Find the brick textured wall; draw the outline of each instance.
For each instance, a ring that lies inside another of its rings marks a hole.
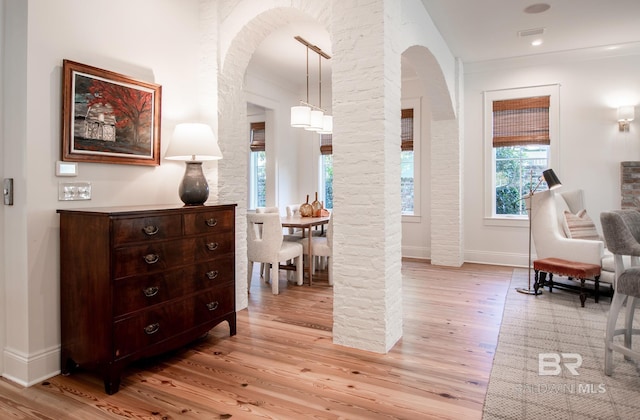
[[[392,0],[365,0],[357,2],[339,1],[333,3],[333,57],[332,61],[334,132],[333,136],[335,232],[334,237],[334,343],[382,353],[388,351],[402,335],[401,266],[400,161],[400,51],[395,50],[400,3]]]
[[[431,131],[432,165],[431,169],[432,187],[431,232],[431,261],[433,265],[461,266],[464,260],[463,250],[462,189],[461,145],[459,139],[456,120],[449,120],[445,121],[433,121]]]
[[[636,208],[640,207],[640,162],[636,161],[627,161],[625,162],[621,162],[620,175],[621,173],[621,208]]]

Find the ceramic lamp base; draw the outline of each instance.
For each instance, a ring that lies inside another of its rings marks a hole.
[[[188,206],[203,205],[209,197],[209,188],[206,179],[202,170],[202,162],[187,161],[184,176],[179,187],[179,195],[184,204]]]

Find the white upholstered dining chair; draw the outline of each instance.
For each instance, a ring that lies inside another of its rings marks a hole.
[[[328,281],[329,285],[333,285],[333,261],[332,257],[333,227],[333,217],[330,216],[326,231],[326,236],[314,236],[311,238],[312,254],[311,261],[309,261],[313,273],[315,273],[316,266],[321,260],[326,260],[328,271]],[[308,251],[309,242],[308,238],[302,238],[299,242],[301,243],[304,249],[304,254],[307,255]]]
[[[278,213],[279,215],[279,208],[274,206],[270,206],[272,207],[257,207],[255,210],[256,213]],[[262,262],[260,266],[260,277],[264,279],[265,272],[265,268],[269,265],[263,262]]]
[[[278,294],[279,267],[280,263],[295,259],[296,275],[296,284],[303,285],[303,247],[300,243],[292,241],[284,241],[280,213],[247,213],[247,242],[248,272],[247,277],[248,287],[250,291],[253,266],[255,262],[271,264],[270,270],[266,270],[265,277],[266,282],[271,281],[272,293]]]
[[[288,228],[289,230],[288,234],[284,236],[286,240],[300,240],[303,236],[303,229],[297,228]],[[286,214],[288,217],[299,216],[299,212],[300,204],[291,204],[286,207]],[[321,236],[324,234],[323,230],[313,229],[311,231],[313,236]]]

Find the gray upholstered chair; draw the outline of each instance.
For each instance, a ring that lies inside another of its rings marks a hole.
[[[605,375],[611,375],[613,370],[613,351],[622,353],[626,359],[634,359],[640,362],[640,351],[632,351],[632,336],[640,333],[640,329],[633,329],[633,319],[635,306],[640,298],[640,265],[639,261],[640,253],[640,212],[634,209],[601,212],[600,219],[607,248],[614,254],[615,265],[616,285],[608,317],[605,334]],[[626,300],[626,311],[624,329],[615,329],[619,313]],[[622,256],[631,256],[630,265],[625,268]],[[624,335],[624,343],[614,339],[618,335]]]
[[[279,213],[247,213],[247,220],[248,289],[250,290],[254,262],[266,263],[271,265],[271,269],[265,272],[265,281],[271,281],[272,293],[279,294],[278,283],[279,263],[291,260],[296,260],[297,285],[303,285],[303,246],[295,241],[283,241],[283,229]]]

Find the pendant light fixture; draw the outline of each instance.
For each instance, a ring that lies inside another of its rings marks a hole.
[[[311,117],[310,126],[305,128],[306,130],[313,131],[318,131],[322,130],[323,126],[323,121],[324,113],[322,109],[321,98],[321,61],[322,57],[318,53],[318,71],[319,75],[318,90],[318,108],[313,109],[311,112]]]
[[[307,130],[322,133],[331,133],[332,127],[332,117],[329,115],[325,115],[321,105],[321,92],[322,88],[321,81],[321,62],[322,58],[328,59],[332,58],[328,54],[324,53],[319,47],[311,44],[300,36],[296,36],[295,39],[307,47],[306,66],[307,72],[306,77],[307,101],[300,101],[300,105],[291,107],[291,127],[305,128]],[[319,74],[318,98],[319,100],[317,107],[309,103],[309,48],[317,53],[319,62],[318,70]]]
[[[311,124],[311,108],[308,103],[309,101],[309,49],[307,46],[306,53],[306,102],[300,101],[300,105],[291,107],[290,121],[292,127],[305,128],[309,127]]]
[[[327,114],[323,114],[322,121],[320,129],[316,130],[319,134],[332,134],[333,122],[332,116]],[[321,61],[321,57],[319,54],[319,107],[322,107],[321,99],[322,85],[322,76]]]

